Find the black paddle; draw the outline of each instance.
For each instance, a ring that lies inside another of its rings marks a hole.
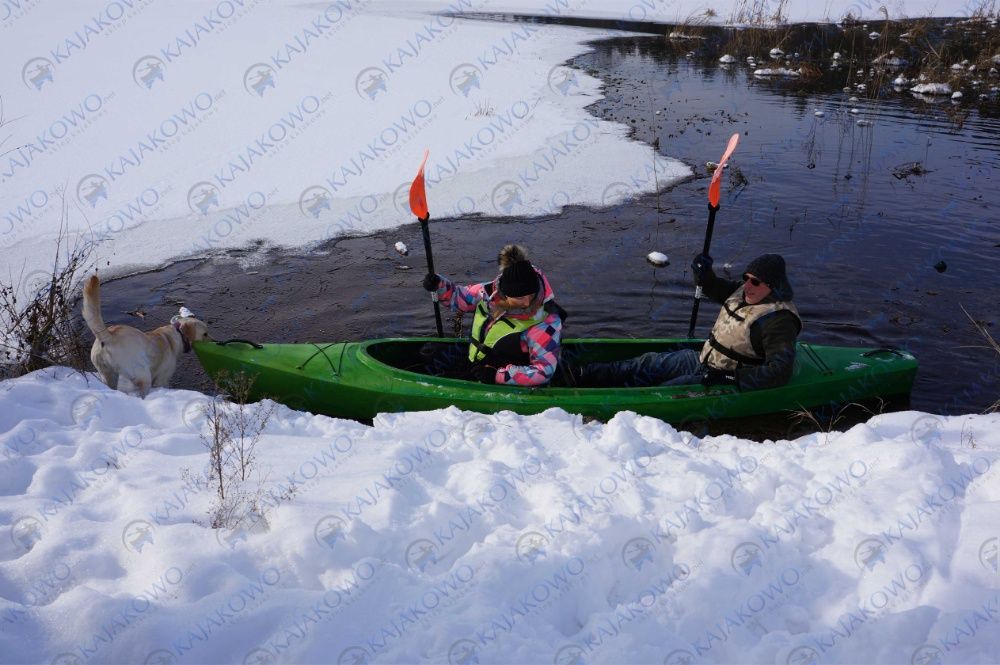
[[[739,133],[732,135],[726,149],[715,170],[708,191],[709,205],[708,203],[709,214],[702,254],[708,256],[710,248],[716,214],[719,209],[721,178],[724,165],[734,151],[739,141]],[[701,299],[703,294],[700,277],[696,276],[696,284],[693,307],[689,324],[688,339],[693,338]]]
[[[430,217],[427,204],[425,186],[424,169],[430,151],[426,150],[417,175],[410,187],[409,198],[411,210],[420,222],[423,239],[428,270],[429,274],[436,274],[434,267],[428,221]],[[433,304],[438,337],[443,337],[443,329],[438,299],[436,291],[431,293],[431,297]]]

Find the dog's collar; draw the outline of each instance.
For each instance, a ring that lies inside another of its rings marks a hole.
[[[178,333],[181,337],[183,344],[183,352],[186,353],[190,352],[192,348],[190,341],[186,337],[181,330],[180,321],[174,321],[173,326]]]

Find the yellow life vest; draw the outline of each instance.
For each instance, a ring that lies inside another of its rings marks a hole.
[[[527,330],[545,320],[548,314],[543,307],[538,307],[536,311],[530,318],[514,318],[502,315],[494,319],[490,313],[488,304],[484,301],[480,301],[476,308],[472,325],[469,352],[469,360],[474,363],[479,362],[486,359],[488,350],[494,349],[501,340],[510,335],[520,335]]]
[[[750,305],[743,301],[743,287],[741,286],[725,301],[708,339],[705,343],[700,355],[701,362],[718,369],[734,369],[747,365],[761,365],[764,361],[753,348],[750,337],[750,329],[753,323],[764,316],[779,311],[789,311],[797,317],[801,331],[801,319],[794,304],[790,302],[775,301]]]

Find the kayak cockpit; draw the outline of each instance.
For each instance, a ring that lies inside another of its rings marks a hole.
[[[605,339],[584,340],[566,340],[563,344],[560,365],[623,360],[651,351],[663,352],[687,348],[699,350],[704,342],[697,340]],[[447,355],[460,356],[468,352],[469,342],[463,339],[445,340],[379,340],[364,344],[364,352],[376,361],[397,369],[428,375],[426,367],[428,357]]]

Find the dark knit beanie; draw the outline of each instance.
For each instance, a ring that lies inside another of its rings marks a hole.
[[[504,295],[510,297],[518,297],[537,294],[539,287],[539,279],[530,261],[522,260],[515,262],[504,269],[500,276],[499,285],[500,292]]]
[[[785,262],[782,256],[777,254],[764,254],[751,261],[745,271],[755,276],[767,284],[771,289],[776,300],[785,301],[791,300],[793,296],[793,290],[787,278]]]

